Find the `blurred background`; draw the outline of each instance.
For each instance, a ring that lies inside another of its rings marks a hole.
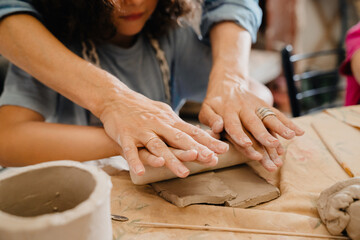
[[[250,68],[250,74],[253,78],[266,84],[271,90],[274,96],[275,106],[288,115],[292,115],[292,108],[289,96],[288,86],[284,72],[288,70],[282,61],[286,61],[281,53],[287,45],[291,45],[292,49],[291,54],[311,54],[321,52],[322,53],[313,57],[307,58],[293,64],[294,75],[312,71],[321,72],[339,69],[338,68],[344,57],[344,40],[347,30],[359,21],[360,5],[360,1],[356,0],[260,0],[259,3],[263,11],[263,20],[258,35],[257,43],[253,45]],[[336,93],[322,94],[322,96],[311,96],[301,102],[300,111],[306,111],[306,108],[311,108],[317,105],[324,105],[324,107],[328,107],[341,105],[344,97],[343,91],[339,91]],[[305,80],[300,84],[295,81],[295,85],[302,91],[313,88],[317,86],[336,85],[338,90],[342,90],[345,84],[344,78],[337,75],[338,79],[322,80],[316,82],[312,79]],[[326,100],[330,100],[333,104],[326,104]]]

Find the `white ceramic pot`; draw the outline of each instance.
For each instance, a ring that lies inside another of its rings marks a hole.
[[[110,193],[112,185],[109,176],[101,170],[93,166],[87,166],[77,162],[71,161],[54,161],[21,168],[12,169],[0,174],[0,240],[104,240],[112,240],[112,230],[110,214]]]

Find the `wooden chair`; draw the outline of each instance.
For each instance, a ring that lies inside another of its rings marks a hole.
[[[295,117],[318,111],[323,109],[343,105],[343,99],[339,100],[339,93],[343,91],[344,87],[341,85],[340,76],[338,70],[339,66],[344,58],[344,50],[340,49],[328,50],[305,54],[298,54],[292,55],[292,46],[288,44],[282,51],[282,61],[283,69],[287,84],[288,90],[288,95],[290,100],[292,115]],[[334,67],[328,70],[319,70],[313,69],[298,73],[295,73],[295,65],[300,61],[312,59],[320,57],[332,56],[336,56],[337,62]]]

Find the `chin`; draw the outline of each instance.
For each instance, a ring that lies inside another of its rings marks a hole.
[[[136,27],[132,28],[129,28],[125,30],[124,29],[120,32],[118,33],[125,36],[133,36],[139,34],[141,32],[142,28]]]

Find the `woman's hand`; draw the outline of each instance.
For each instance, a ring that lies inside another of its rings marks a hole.
[[[139,175],[144,174],[145,170],[142,162],[139,157],[139,153],[138,148],[145,148],[153,155],[158,158],[155,162],[155,166],[161,166],[161,159],[164,159],[164,165],[180,177],[185,177],[189,174],[189,170],[183,165],[180,157],[168,148],[172,147],[183,151],[192,150],[196,151],[196,161],[211,166],[216,165],[218,160],[216,154],[225,153],[228,149],[228,144],[222,142],[210,136],[206,131],[185,122],[178,117],[167,104],[151,100],[142,95],[130,90],[121,93],[121,101],[118,96],[115,100],[107,102],[104,109],[100,115],[100,118],[103,123],[106,133],[121,146],[124,158],[128,161],[130,167],[133,172]],[[142,156],[145,152],[141,152]]]
[[[251,159],[260,161],[267,170],[271,171],[282,165],[282,161],[279,157],[284,151],[276,137],[277,134],[287,139],[291,139],[296,135],[301,135],[305,133],[283,114],[249,91],[258,90],[259,86],[253,87],[254,83],[248,84],[237,75],[224,71],[215,71],[213,69],[207,94],[202,106],[199,117],[200,121],[204,124],[209,126],[216,133],[221,133],[224,129],[229,136],[229,140],[234,144],[237,145],[237,149]],[[264,118],[262,122],[255,112],[262,107],[266,107],[271,109],[277,116],[271,115]],[[266,152],[262,154],[254,149],[253,143],[244,129],[245,129],[265,148]]]
[[[260,161],[265,168],[270,171],[274,170],[283,163],[279,157],[284,151],[276,137],[277,134],[287,139],[291,139],[296,135],[302,135],[303,131],[294,124],[280,112],[274,108],[263,99],[266,88],[262,85],[248,81],[248,63],[251,46],[251,39],[250,35],[246,30],[235,23],[230,21],[224,21],[214,25],[210,31],[210,36],[213,60],[213,64],[209,80],[209,84],[207,94],[202,106],[199,117],[201,122],[211,127],[215,133],[221,133],[224,129],[229,136],[228,140],[234,144],[237,149],[251,159]],[[262,120],[256,115],[256,111],[263,106],[271,109],[277,116],[271,115],[266,117]],[[256,151],[253,145],[257,141],[263,146],[258,146]],[[251,135],[257,140],[250,140]],[[270,97],[272,103],[272,97],[269,93]],[[246,130],[251,134],[246,134]]]

